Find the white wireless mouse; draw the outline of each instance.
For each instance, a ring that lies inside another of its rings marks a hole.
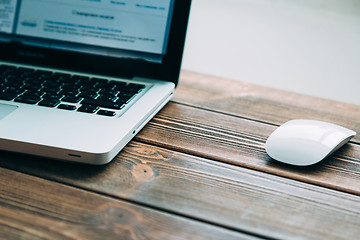
[[[342,146],[355,136],[356,132],[338,125],[330,123],[314,120],[307,120],[299,119],[289,121],[277,128],[269,137],[266,142],[266,146],[265,146],[267,154],[272,158],[281,162],[293,165],[302,166],[306,166],[314,164],[324,159]]]

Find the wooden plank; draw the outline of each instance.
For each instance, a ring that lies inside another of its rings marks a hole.
[[[289,120],[303,118],[320,120],[334,123],[352,129],[359,134],[352,140],[360,144],[360,105],[355,105],[288,92],[260,86],[244,82],[235,81],[218,77],[184,71],[182,71],[180,82],[173,101],[188,104],[195,106],[255,120],[272,124],[279,125]]]
[[[254,237],[176,216],[106,197],[27,175],[4,169],[0,169],[0,239],[120,239],[247,239],[259,239]]]
[[[0,165],[71,185],[135,202],[173,213],[240,231],[278,239],[356,239],[360,233],[360,197],[276,176],[184,154],[150,145],[139,143],[133,141],[121,152],[113,162],[106,166],[100,167],[61,163],[8,153],[2,153],[0,159]],[[58,202],[71,196],[56,191],[59,197]],[[87,203],[87,196],[82,196],[77,200]],[[45,203],[51,201],[45,200],[48,193],[41,195]],[[62,208],[71,212],[71,204]],[[31,189],[26,188],[30,196],[35,187]],[[239,151],[238,160],[244,159]],[[15,194],[21,194],[20,190]]]
[[[360,155],[360,146],[356,144],[348,144],[328,158],[313,166],[305,167],[294,167],[274,161],[265,153],[265,144],[267,137],[277,128],[273,126],[236,117],[181,105],[181,104],[170,103],[154,118],[136,138],[141,141],[203,157],[237,165],[273,174],[350,193],[360,195]]]

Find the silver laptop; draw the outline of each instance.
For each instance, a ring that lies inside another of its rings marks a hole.
[[[84,0],[80,1],[68,0],[0,0],[0,150],[30,154],[54,159],[100,165],[110,162],[119,152],[171,98],[178,81],[191,0]]]

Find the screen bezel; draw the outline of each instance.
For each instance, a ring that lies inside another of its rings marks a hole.
[[[68,70],[126,78],[134,78],[138,77],[168,81],[174,82],[177,85],[179,77],[188,21],[191,3],[191,0],[175,0],[166,54],[163,57],[162,63],[157,63],[148,61],[141,59],[112,57],[100,55],[89,54],[85,53],[45,48],[35,46],[25,45],[15,41],[0,43],[0,58],[4,60],[21,63]]]

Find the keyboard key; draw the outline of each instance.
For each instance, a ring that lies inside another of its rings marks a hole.
[[[99,110],[97,113],[97,114],[105,116],[108,116],[112,117],[116,115],[116,113],[112,111],[103,110]]]
[[[111,102],[115,101],[116,98],[117,100],[117,97],[113,95],[101,95],[95,100],[108,101],[113,101]]]
[[[51,107],[56,107],[59,103],[60,105],[60,101],[58,99],[54,99],[49,98],[45,99],[38,103],[38,105],[42,106]]]
[[[23,93],[24,93],[25,90],[20,88],[9,87],[3,92],[7,93],[11,93],[19,95]]]
[[[23,82],[21,81],[7,81],[6,84],[8,87],[18,88],[22,86],[23,84]]]
[[[60,88],[61,84],[62,83],[50,81],[47,81],[41,84],[45,87],[46,87],[50,89],[51,88]]]
[[[44,87],[39,90],[42,92],[47,93],[51,93],[55,94],[59,92],[60,90],[60,88],[56,87],[50,88],[52,87]]]
[[[16,70],[17,68],[13,66],[7,65],[1,65],[0,67],[0,71],[3,72],[7,71],[7,72]]]
[[[97,88],[106,89],[109,91],[112,90],[113,86],[112,86],[107,82],[100,82],[102,83],[97,83],[96,86]]]
[[[19,67],[18,70],[20,73],[20,74],[24,76],[25,75],[29,75],[33,73],[34,73],[34,69]]]
[[[58,93],[65,95],[71,95],[75,96],[79,94],[79,91],[76,89],[64,89],[62,90]]]
[[[54,72],[53,77],[59,79],[64,79],[69,78],[72,76],[70,74],[62,73],[55,73]]]
[[[80,89],[81,92],[93,92],[95,89],[95,91],[99,90],[92,85],[90,84],[87,85],[82,85]]]
[[[34,104],[38,103],[41,99],[39,96],[29,95],[22,95],[18,97],[13,101],[18,102],[30,104]]]
[[[118,91],[106,89],[101,89],[99,92],[99,94],[108,95],[114,95],[114,96],[118,94],[120,92]]]
[[[132,99],[134,95],[133,94],[129,94],[125,93],[123,94],[119,94],[118,96],[118,100],[115,102],[129,103]]]
[[[39,70],[35,71],[35,72],[38,77],[45,78],[50,77],[53,73],[51,71],[43,70]]]
[[[98,95],[95,91],[85,91],[81,92],[78,96],[84,98],[91,98],[95,99]]]
[[[4,92],[0,93],[0,99],[2,100],[6,100],[10,101],[17,97],[18,95],[14,93],[2,93]]]
[[[113,88],[116,90],[121,89],[127,86],[127,83],[125,82],[112,81],[110,84],[115,87]]]
[[[128,86],[131,91],[137,92],[142,89],[145,88],[145,85],[139,84],[130,83]]]
[[[90,81],[90,78],[85,76],[74,75],[70,78],[75,82],[76,81]]]
[[[75,110],[76,108],[76,106],[72,105],[60,104],[58,107],[58,108],[66,110]]]
[[[90,82],[94,84],[97,84],[95,83],[100,84],[107,84],[108,82],[108,80],[107,79],[99,78],[94,78],[90,79]]]
[[[39,84],[26,84],[21,88],[33,91],[37,91],[43,87]]]
[[[47,98],[54,99],[60,100],[63,96],[64,95],[53,93],[47,93],[41,97],[44,99],[49,99]]]
[[[107,101],[102,101],[95,99],[85,99],[80,103],[90,105],[95,105],[106,108],[119,110],[123,108],[123,104],[115,103],[117,102]]]
[[[80,87],[78,86],[77,86],[72,82],[62,82],[61,88],[65,89],[76,90]]]
[[[61,100],[61,101],[73,103],[77,103],[81,101],[82,98],[77,97],[73,96],[64,96]]]
[[[82,105],[77,111],[88,113],[95,113],[99,108],[98,106],[84,105]]]
[[[43,95],[44,93],[40,91],[32,89],[28,90],[27,90],[25,94],[29,96],[34,96],[39,97]]]

